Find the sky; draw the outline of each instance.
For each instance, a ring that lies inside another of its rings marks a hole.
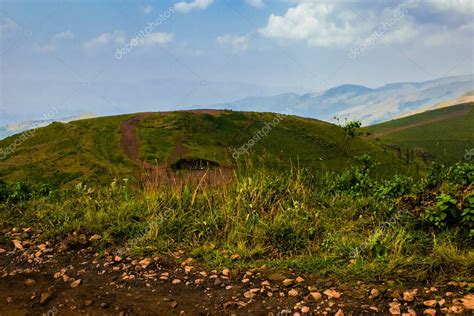
[[[59,118],[89,112],[99,115],[179,109],[192,106],[225,102],[249,96],[260,96],[291,92],[301,93],[316,92],[347,83],[376,87],[392,82],[421,81],[442,77],[474,73],[474,0],[395,1],[265,0],[190,0],[182,1],[102,0],[33,0],[0,0],[0,125],[30,119],[40,119],[52,110]]]

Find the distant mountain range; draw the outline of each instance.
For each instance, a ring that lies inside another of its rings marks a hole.
[[[79,115],[56,119],[35,120],[23,121],[19,123],[10,124],[2,126],[0,126],[0,139],[6,138],[15,134],[21,133],[27,130],[33,129],[46,126],[54,122],[58,122],[67,123],[73,121],[84,119],[94,118],[96,116],[91,113],[84,113]]]
[[[348,84],[329,89],[321,93],[314,93],[302,94],[290,93],[264,97],[249,97],[235,101],[204,106],[199,106],[195,108],[228,109],[243,111],[253,111],[286,112],[288,108],[291,114],[316,118],[328,121],[333,121],[334,116],[343,119],[358,120],[362,121],[364,125],[368,125],[415,113],[424,108],[428,109],[432,105],[459,98],[474,89],[474,75],[459,76],[442,78],[423,82],[408,82],[388,84],[374,89],[358,85]]]

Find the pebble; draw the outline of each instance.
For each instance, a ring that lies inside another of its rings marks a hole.
[[[406,301],[410,302],[413,301],[416,295],[417,294],[413,291],[411,291],[409,292],[407,291],[403,293],[403,300]]]
[[[378,289],[374,288],[370,291],[370,298],[376,298],[380,295],[380,291]]]
[[[341,297],[341,294],[335,290],[331,289],[328,289],[323,292],[323,293],[331,299],[332,298],[333,298],[337,299]]]
[[[282,282],[283,286],[287,287],[292,285],[293,283],[294,285],[294,280],[292,279],[284,279]]]
[[[312,298],[316,301],[318,301],[322,300],[322,294],[319,292],[311,292],[310,294]]]
[[[288,291],[288,296],[291,297],[295,297],[299,295],[299,293],[297,289],[292,289]]]
[[[40,303],[41,305],[45,305],[52,297],[52,293],[50,292],[45,292],[41,294],[40,299]]]
[[[73,281],[70,286],[72,287],[70,288],[77,288],[80,284],[81,286],[82,280],[80,279],[76,279],[78,280]]]
[[[29,279],[25,280],[23,284],[26,286],[32,286],[36,284],[36,281],[32,279]]]
[[[435,307],[437,305],[437,301],[435,300],[426,300],[428,301],[424,301],[423,304],[428,307]]]

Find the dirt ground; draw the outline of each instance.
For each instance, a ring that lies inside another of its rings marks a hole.
[[[345,283],[329,278],[321,278],[313,275],[269,270],[265,268],[254,270],[225,269],[209,270],[180,251],[167,257],[129,257],[106,252],[99,256],[90,245],[101,237],[97,235],[89,236],[74,234],[56,244],[48,242],[40,243],[35,233],[29,228],[3,230],[0,245],[0,315],[184,315],[359,315],[402,314],[411,315],[429,313],[442,313],[472,315],[474,308],[474,295],[466,292],[474,283],[454,281],[413,282],[407,281],[400,284],[400,279],[376,283],[367,283],[362,280]]]

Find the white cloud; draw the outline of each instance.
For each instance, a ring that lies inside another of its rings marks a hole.
[[[4,34],[5,33],[17,30],[19,27],[17,23],[13,20],[9,18],[5,18],[0,24],[0,33]]]
[[[83,45],[85,49],[92,49],[107,45],[112,43],[115,44],[124,44],[126,41],[126,39],[122,32],[116,31],[115,31],[111,33],[104,33],[96,37],[86,41]]]
[[[238,36],[228,34],[224,35],[223,35],[216,38],[216,41],[219,45],[231,47],[234,52],[243,52],[247,50],[248,46],[249,40],[247,36]]]
[[[53,40],[67,40],[72,39],[74,38],[74,34],[70,31],[64,31],[66,32],[61,32],[55,35],[54,34]]]
[[[265,6],[264,1],[262,0],[246,0],[246,2],[252,6],[257,8],[261,8]]]
[[[35,44],[34,47],[36,51],[44,53],[50,53],[56,51],[57,47],[61,41],[69,40],[74,39],[75,35],[71,31],[67,31],[61,32],[54,35],[47,43],[43,44]]]
[[[191,2],[179,2],[174,5],[174,9],[179,12],[183,13],[187,13],[193,10],[201,10],[205,9],[213,3],[213,0],[194,0]]]
[[[159,45],[163,45],[173,41],[174,39],[174,34],[172,33],[156,32],[155,33],[151,33],[146,36],[142,38],[135,39],[137,42],[136,46],[146,46]],[[134,40],[133,38],[132,41]]]
[[[35,50],[42,53],[50,53],[55,51],[57,46],[51,43],[47,43],[42,45],[39,44],[35,44],[34,47]]]
[[[447,32],[463,32],[464,36],[469,33],[463,30],[470,27],[466,26],[466,15],[473,15],[474,0],[447,0],[425,1],[406,0],[395,5],[385,4],[347,1],[321,2],[313,0],[295,0],[296,4],[291,7],[282,15],[271,14],[266,25],[258,31],[264,37],[282,40],[305,41],[309,46],[318,47],[341,46],[356,45],[367,40],[370,36],[384,25],[390,24],[390,27],[384,29],[383,35],[376,41],[384,44],[405,43],[420,38],[415,43],[430,45],[447,43]]]
[[[474,12],[474,1],[472,0],[436,0],[434,1],[428,1],[427,4],[439,10],[446,11],[453,11],[457,13],[472,15]]]
[[[304,1],[289,9],[284,16],[280,16],[272,14],[269,19],[266,27],[260,29],[260,33],[267,37],[294,40],[306,40],[310,46],[321,46],[344,45],[350,44],[360,37],[365,31],[366,35],[370,29],[367,20],[361,19],[351,10],[341,10],[341,8],[336,8],[335,4]]]
[[[150,14],[153,10],[153,7],[150,5],[146,5],[142,7],[142,11],[146,14]]]

